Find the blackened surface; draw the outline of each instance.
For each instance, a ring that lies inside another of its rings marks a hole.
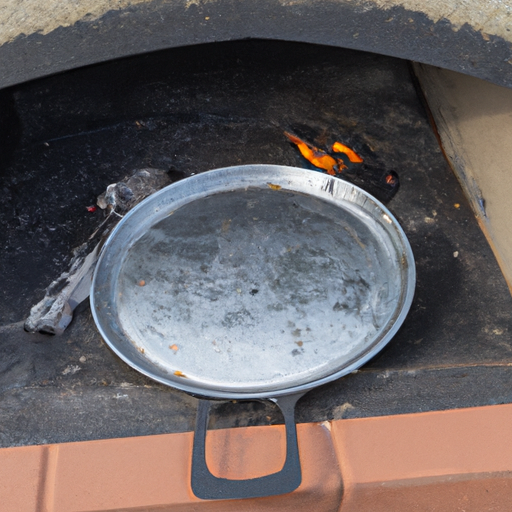
[[[69,330],[60,338],[24,333],[22,323],[30,306],[41,298],[42,289],[65,269],[72,248],[85,240],[98,223],[100,212],[89,213],[86,209],[107,186],[137,167],[174,168],[189,174],[224,166],[251,163],[298,165],[303,161],[282,132],[301,128],[316,145],[333,138],[353,147],[369,164],[398,171],[401,189],[388,206],[400,220],[412,244],[417,263],[418,283],[413,307],[400,332],[379,355],[357,373],[309,392],[298,404],[297,415],[300,421],[392,414],[510,402],[512,398],[512,300],[492,254],[455,179],[444,160],[416,95],[405,62],[347,50],[294,44],[252,41],[176,50],[57,76],[13,90],[17,115],[24,134],[9,166],[0,176],[0,190],[9,190],[0,203],[1,289],[0,308],[0,444],[4,446],[150,434],[190,430],[195,421],[195,399],[152,382],[123,364],[105,345],[94,327],[87,303],[80,307]],[[254,402],[242,404],[221,403],[215,409],[211,423],[215,427],[279,422],[281,417],[270,405]]]
[[[21,133],[21,129],[19,120],[16,111],[15,103],[11,91],[7,89],[0,92],[0,174],[7,167],[17,146]],[[0,197],[0,203],[7,199],[3,195],[9,195],[5,190]]]
[[[422,13],[397,7],[384,10],[366,3],[354,1],[321,0],[306,2],[283,2],[279,0],[260,0],[256,3],[239,0],[217,0],[206,2],[190,2],[155,0],[118,11],[112,11],[97,19],[80,21],[69,27],[60,27],[47,34],[20,35],[14,41],[0,45],[0,88],[64,70],[121,57],[167,48],[203,43],[253,38],[298,41],[336,46],[369,51],[435,65],[476,76],[508,87],[512,86],[512,43],[497,36],[484,34],[467,24],[457,28],[440,15],[439,21],[433,21]]]

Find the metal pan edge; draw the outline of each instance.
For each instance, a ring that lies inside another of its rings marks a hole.
[[[126,215],[115,228],[105,244],[98,260],[91,287],[91,309],[95,323],[102,337],[112,350],[131,367],[155,381],[187,392],[193,395],[214,398],[240,399],[277,397],[302,392],[335,380],[356,370],[378,353],[394,336],[402,324],[410,308],[414,294],[416,274],[412,250],[403,230],[393,215],[385,206],[358,187],[338,179],[315,172],[296,168],[272,165],[258,164],[218,169],[191,177],[165,188],[149,197]],[[115,268],[110,268],[109,262],[116,261],[118,266],[123,259],[118,254],[127,248],[121,236],[128,225],[141,216],[147,220],[138,224],[137,232],[130,239],[128,244],[132,243],[146,230],[148,225],[153,225],[166,215],[166,207],[179,205],[215,193],[220,189],[228,191],[240,187],[240,182],[249,187],[257,184],[261,188],[272,185],[286,189],[293,183],[291,190],[317,194],[320,189],[325,200],[343,195],[349,200],[351,196],[362,202],[368,201],[375,205],[397,233],[403,250],[405,284],[402,291],[400,312],[378,340],[358,356],[327,376],[294,386],[262,391],[248,390],[214,390],[189,384],[186,379],[155,372],[154,366],[132,347],[121,340],[123,335],[104,311],[110,306],[102,293],[110,278],[115,277]],[[297,187],[297,180],[301,181],[301,186]]]

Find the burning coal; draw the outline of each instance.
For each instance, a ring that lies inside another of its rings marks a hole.
[[[302,156],[319,171],[323,171],[332,176],[346,180],[362,188],[384,203],[392,199],[398,190],[399,186],[399,176],[394,170],[387,171],[377,167],[366,164],[361,156],[348,146],[338,141],[334,142],[329,150],[320,149],[289,132],[285,131],[285,135],[297,148]]]
[[[348,168],[343,159],[332,156],[326,152],[308,143],[296,136],[286,131],[284,133],[289,140],[296,145],[303,157],[316,167],[326,171],[329,175],[334,176],[343,172],[343,170]],[[341,153],[346,155],[351,163],[363,163],[363,159],[349,147],[339,142],[335,142],[332,146],[331,150],[335,153]]]
[[[350,161],[350,162],[355,163],[363,163],[363,159],[349,147],[339,142],[335,142],[332,147],[332,150],[335,152],[342,153],[346,154]]]
[[[285,131],[285,134],[291,142],[295,144],[298,148],[303,157],[307,159],[314,166],[326,171],[329,175],[334,176],[348,167],[340,160],[334,158],[325,152],[307,143],[298,137],[290,133]]]

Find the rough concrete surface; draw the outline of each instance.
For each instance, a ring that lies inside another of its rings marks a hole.
[[[508,40],[512,40],[512,6],[506,2],[499,0],[431,0],[427,1],[417,0],[374,0],[370,2],[384,9],[390,9],[399,5],[410,11],[425,13],[434,23],[446,18],[453,26],[456,31],[467,23],[475,30],[487,34],[497,35]]]
[[[2,29],[0,33],[0,44],[10,41],[21,35],[29,35],[35,33],[46,34],[60,27],[67,27],[81,20],[92,21],[109,11],[123,9],[146,0],[89,0],[78,2],[70,0],[60,1],[39,2],[35,0],[3,0],[0,5],[0,25]]]
[[[36,33],[46,34],[60,27],[68,27],[82,20],[92,22],[110,11],[119,11],[143,3],[150,3],[150,0],[87,0],[78,2],[71,0],[49,0],[43,3],[37,0],[3,0],[0,4],[0,45],[14,39],[18,36]],[[512,6],[500,0],[438,0],[426,2],[419,0],[367,0],[363,3],[352,0],[336,0],[332,3],[359,5],[362,10],[377,8],[389,11],[396,7],[402,7],[412,12],[423,13],[434,22],[445,19],[451,23],[456,31],[467,23],[475,30],[487,34],[497,35],[512,42]],[[213,7],[223,0],[166,0],[166,3],[179,5],[188,10],[192,5]],[[317,0],[279,0],[280,4],[287,7],[300,6],[306,4],[313,5],[321,2]]]

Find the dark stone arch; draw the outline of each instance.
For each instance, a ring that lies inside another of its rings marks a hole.
[[[256,2],[239,0],[218,0],[188,4],[176,1],[152,0],[121,10],[108,12],[98,19],[85,18],[68,27],[60,27],[45,35],[37,33],[29,35],[21,34],[13,40],[0,46],[0,88],[70,69],[117,58],[140,54],[162,49],[211,42],[255,38],[307,42],[363,50],[434,65],[482,78],[507,87],[512,86],[512,44],[504,39],[476,31],[468,24],[456,29],[445,19],[435,22],[422,13],[410,11],[398,6],[386,10],[356,1],[315,0],[287,4],[278,0],[260,0]]]

